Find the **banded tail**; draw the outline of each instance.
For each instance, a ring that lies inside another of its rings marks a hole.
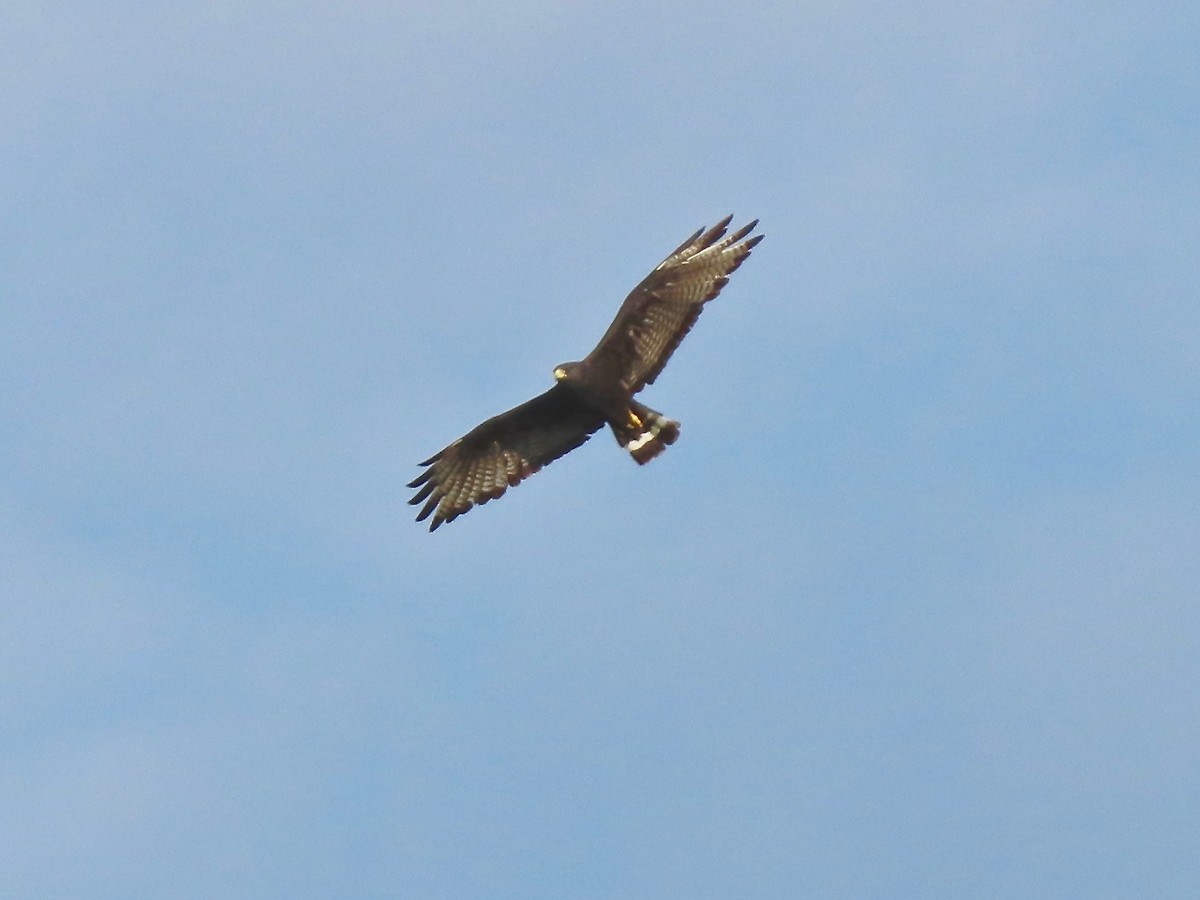
[[[627,422],[619,426],[613,423],[612,430],[617,440],[630,454],[639,465],[643,465],[657,456],[677,440],[679,433],[679,423],[672,420],[636,401],[631,401]]]

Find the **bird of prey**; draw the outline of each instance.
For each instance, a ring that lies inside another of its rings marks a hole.
[[[715,298],[763,235],[749,237],[758,220],[726,236],[731,215],[708,230],[697,230],[664,260],[629,294],[603,338],[583,360],[559,365],[552,372],[557,383],[546,392],[483,423],[419,465],[427,467],[408,487],[418,489],[410,504],[425,503],[416,519],[420,522],[432,515],[429,531],[500,495],[540,469],[582,444],[607,423],[619,443],[639,465],[649,462],[677,440],[680,424],[635,400],[633,396],[655,380],[678,345],[694,324],[706,303]]]

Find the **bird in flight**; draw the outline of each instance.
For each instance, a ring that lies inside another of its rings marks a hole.
[[[583,360],[559,365],[552,372],[557,383],[543,394],[484,422],[419,465],[427,468],[407,487],[419,489],[409,504],[424,504],[416,518],[419,523],[432,515],[429,531],[500,495],[543,467],[581,445],[607,423],[619,443],[640,466],[655,458],[678,439],[680,424],[635,400],[633,396],[655,380],[678,345],[695,323],[705,304],[716,296],[764,235],[750,236],[757,219],[727,236],[731,215],[709,229],[696,231],[664,260],[630,293],[597,346]]]

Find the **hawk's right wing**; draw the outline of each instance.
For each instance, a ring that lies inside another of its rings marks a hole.
[[[420,465],[429,467],[409,487],[419,489],[409,504],[425,503],[416,520],[421,521],[433,514],[430,531],[466,512],[476,504],[481,505],[504,494],[509,486],[514,486],[547,464],[579,446],[604,424],[604,417],[582,405],[572,391],[561,384],[519,406],[486,421]]]

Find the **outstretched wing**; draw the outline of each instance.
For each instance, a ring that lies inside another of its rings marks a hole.
[[[408,487],[420,488],[409,504],[425,503],[416,520],[421,521],[433,514],[430,531],[466,512],[473,506],[497,498],[542,467],[584,443],[604,422],[602,416],[583,405],[572,391],[562,385],[556,385],[548,391],[519,406],[486,421],[420,465],[429,467]]]
[[[748,257],[763,235],[745,239],[757,225],[757,219],[726,237],[725,232],[731,220],[730,215],[708,230],[697,231],[651,272],[627,297],[605,335],[586,360],[588,367],[620,381],[624,388],[636,392],[654,381],[680,342],[692,327],[706,303],[717,295],[727,282],[729,276]]]

